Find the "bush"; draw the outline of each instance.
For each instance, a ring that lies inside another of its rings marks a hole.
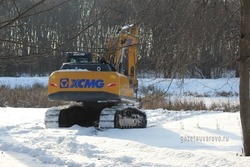
[[[49,101],[48,99],[47,92],[47,88],[40,84],[35,84],[31,87],[17,87],[13,89],[7,86],[0,86],[1,97],[0,98],[0,106],[3,107],[9,106],[12,107],[48,107],[57,106],[65,104],[65,102],[55,101]]]
[[[180,110],[211,110],[229,112],[234,112],[239,111],[239,104],[224,103],[220,103],[218,104],[214,103],[210,106],[206,106],[206,105],[203,100],[196,100],[191,97],[208,97],[207,93],[203,95],[197,93],[193,94],[189,93],[185,95],[190,96],[190,99],[184,98],[174,98],[176,99],[171,98],[171,95],[161,91],[151,86],[152,87],[143,87],[141,92],[145,95],[145,97],[141,99],[142,104],[142,108],[147,109],[155,109],[160,108],[179,111]],[[216,95],[219,96],[226,97],[231,96],[238,95],[231,92],[227,93],[228,92],[221,92]]]
[[[199,101],[192,101],[177,99],[172,100],[169,98],[164,97],[161,95],[147,95],[149,96],[145,96],[142,100],[142,107],[146,109],[154,109],[161,108],[171,110],[206,110],[208,109],[204,103],[205,102]]]
[[[143,109],[154,109],[161,108],[171,110],[178,110],[176,111],[183,110],[218,110],[226,112],[234,112],[239,111],[239,105],[229,103],[223,103],[217,104],[213,103],[210,107],[207,107],[203,101],[199,101],[192,99],[172,99],[170,95],[160,91],[160,90],[151,87],[142,89],[146,93],[145,97],[141,100]],[[8,106],[13,107],[35,107],[40,108],[64,105],[69,102],[57,101],[49,101],[47,94],[47,88],[40,84],[35,84],[31,87],[17,87],[12,89],[8,86],[0,86],[1,97],[0,98],[0,107],[4,107]]]
[[[225,103],[217,104],[213,103],[209,109],[212,110],[219,110],[225,112],[236,112],[240,110],[240,107],[238,103],[238,105],[236,104],[232,104],[229,102]]]

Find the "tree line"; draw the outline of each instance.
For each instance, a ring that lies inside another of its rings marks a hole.
[[[64,53],[68,51],[93,52],[102,53],[105,51],[106,44],[109,39],[115,35],[119,28],[129,24],[134,24],[138,26],[140,30],[139,59],[138,68],[140,72],[152,72],[156,74],[163,74],[164,77],[186,77],[215,78],[222,77],[225,71],[233,71],[235,76],[237,71],[237,62],[239,51],[240,17],[239,2],[235,0],[182,0],[178,1],[172,0],[60,0],[51,1],[47,0],[14,0],[8,1],[4,0],[0,0],[0,76],[19,76],[23,74],[38,75],[46,75],[59,68],[66,58]]]

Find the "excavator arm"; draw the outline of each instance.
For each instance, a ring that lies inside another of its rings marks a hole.
[[[128,27],[128,29],[122,29],[119,33],[121,34],[116,38],[112,39],[108,44],[108,49],[106,53],[104,54],[105,56],[106,61],[107,60],[114,65],[115,69],[120,73],[125,75],[129,78],[130,85],[136,92],[138,88],[137,71],[138,51],[138,43],[139,43],[138,39],[139,35],[139,31],[137,27],[133,26],[132,27]]]

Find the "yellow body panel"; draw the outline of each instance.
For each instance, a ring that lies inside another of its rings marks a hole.
[[[119,96],[120,97],[126,97],[131,98],[134,96],[134,92],[133,88],[130,88],[129,79],[125,76],[116,72],[107,71],[109,72],[96,71],[72,70],[71,70],[59,70],[52,73],[49,78],[48,94],[49,96],[57,93],[64,92],[67,96],[67,93],[73,92],[76,93],[86,93],[90,96],[92,92],[97,92],[95,93],[101,92]],[[67,97],[64,97],[64,98],[60,100],[67,100]],[[82,99],[80,99],[76,101],[85,101]],[[108,98],[107,96],[107,100],[109,100]],[[57,99],[55,100],[59,100],[61,99]],[[50,99],[54,100],[53,98]]]
[[[84,62],[74,62],[68,61],[68,68],[61,68],[66,70],[60,70],[53,72],[49,78],[49,82],[48,93],[49,99],[53,100],[72,101],[90,102],[103,101],[120,101],[123,99],[127,99],[132,100],[134,96],[134,92],[136,92],[138,87],[138,83],[136,73],[137,69],[138,49],[138,40],[139,30],[134,26],[127,30],[125,29],[121,31],[119,35],[108,43],[108,50],[104,54],[104,61],[99,61],[96,65],[96,61],[93,61],[96,56],[92,53],[92,57],[86,55],[82,60]],[[107,69],[102,71],[97,69],[99,65],[104,65],[104,64],[109,66],[110,70]],[[89,69],[87,70],[68,70],[76,65],[77,69]],[[97,65],[96,71],[91,68]],[[76,57],[80,55],[82,54],[76,54]],[[77,67],[78,64],[80,68]],[[89,60],[86,62],[84,61]]]

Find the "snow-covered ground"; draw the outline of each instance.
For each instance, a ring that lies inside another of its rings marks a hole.
[[[178,94],[185,95],[198,95],[213,96],[217,96],[218,93],[223,92],[230,92],[237,95],[239,92],[239,78],[231,78],[209,79],[192,79],[194,78],[188,79],[166,79],[162,78],[152,79],[141,79],[143,78],[139,79],[139,88],[144,87],[150,87],[153,89],[160,90],[167,93],[167,94],[176,95],[180,95]]]
[[[47,109],[39,108],[21,108],[1,107],[0,112],[0,166],[20,167],[35,166],[39,167],[58,166],[76,167],[87,166],[176,166],[245,166],[249,166],[250,162],[250,158],[238,156],[242,153],[242,139],[240,119],[239,113],[226,113],[218,111],[170,111],[161,109],[153,110],[145,110],[148,117],[148,128],[144,129],[110,129],[102,131],[98,131],[93,128],[86,128],[75,126],[68,128],[62,128],[46,129],[43,124],[44,114]],[[169,88],[173,92],[195,92],[200,93],[204,92],[208,93],[211,97],[216,96],[212,90],[233,91],[238,92],[239,80],[235,79],[201,80],[192,79],[185,81],[185,87],[178,87],[177,81],[173,80],[171,86],[166,87],[168,81],[162,81],[162,79],[157,79],[160,88],[165,90]],[[16,84],[30,86],[36,82],[39,83],[47,84],[47,77],[39,78],[0,78],[0,84],[9,85],[14,88]],[[149,84],[156,81],[148,81],[143,79],[138,83],[143,84]]]
[[[0,151],[0,160],[1,166],[70,166],[74,167],[83,166],[198,166],[248,166],[250,162],[250,158],[236,156],[241,153],[242,145],[239,113],[229,113],[205,111],[191,111],[187,112],[181,111],[167,111],[162,109],[154,110],[146,110],[148,117],[148,123],[149,127],[145,129],[131,129],[127,130],[113,129],[102,131],[98,131],[93,128],[86,128],[75,126],[68,128],[45,129],[43,122],[43,117],[46,109],[20,108],[0,108]]]

